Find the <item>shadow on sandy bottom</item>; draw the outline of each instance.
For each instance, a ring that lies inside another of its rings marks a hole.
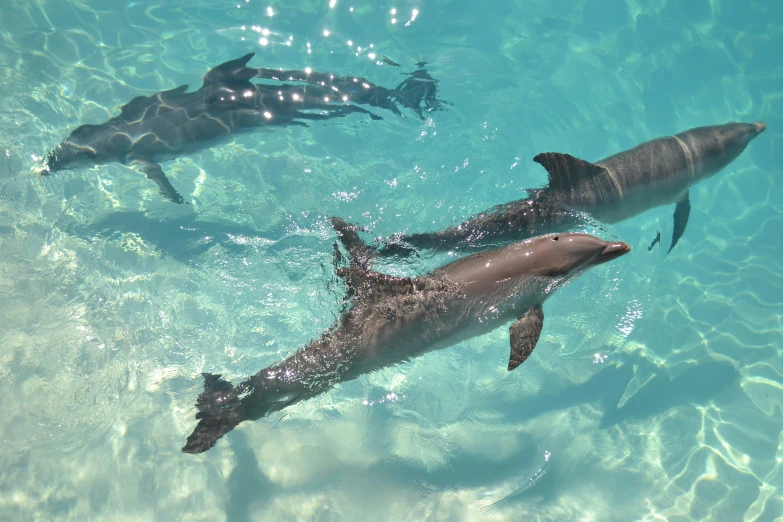
[[[151,217],[142,212],[127,211],[111,213],[92,223],[84,224],[72,223],[62,226],[65,232],[90,242],[98,239],[113,242],[120,242],[125,234],[135,234],[147,244],[179,261],[189,262],[216,246],[223,248],[227,253],[239,256],[261,249],[271,252],[277,252],[313,238],[289,234],[285,224],[278,225],[267,230],[260,230],[250,226],[202,220],[190,216],[161,219]]]

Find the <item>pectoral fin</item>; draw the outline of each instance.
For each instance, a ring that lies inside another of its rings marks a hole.
[[[682,236],[687,225],[690,211],[691,208],[689,198],[689,192],[686,191],[685,195],[677,202],[673,218],[674,218],[674,223],[672,240],[671,245],[668,250],[667,254],[672,250]]]
[[[164,196],[174,202],[180,204],[185,203],[184,199],[171,184],[165,175],[160,165],[151,161],[137,159],[132,162],[141,166],[141,171],[145,173],[147,178],[155,182],[159,187]]]
[[[540,304],[527,309],[524,315],[514,322],[510,328],[510,339],[511,349],[508,367],[509,371],[513,370],[525,361],[532,352],[536,345],[542,329],[544,317],[543,310]]]

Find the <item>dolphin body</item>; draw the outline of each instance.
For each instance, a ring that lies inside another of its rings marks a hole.
[[[188,93],[186,84],[151,96],[138,96],[122,107],[120,115],[100,125],[83,124],[46,156],[46,165],[43,174],[70,168],[118,162],[127,165],[136,165],[158,186],[165,197],[177,203],[185,202],[166,177],[159,163],[212,145],[237,133],[253,130],[260,127],[294,125],[307,126],[306,120],[322,120],[346,116],[355,112],[367,114],[374,119],[383,119],[361,106],[378,107],[402,116],[400,107],[407,107],[423,119],[423,113],[442,109],[442,103],[436,98],[437,82],[423,69],[418,69],[393,90],[385,88],[358,77],[342,77],[310,71],[278,70],[246,67],[254,53],[226,62],[210,70],[204,77],[202,86],[196,92]],[[250,83],[253,78],[268,80],[273,83]]]
[[[338,269],[338,274],[347,285],[349,299],[348,308],[331,329],[279,364],[264,369],[235,387],[217,375],[205,374],[204,390],[197,400],[199,422],[182,450],[188,453],[201,453],[212,447],[218,439],[245,420],[255,420],[293,404],[323,393],[338,383],[489,332],[511,322],[509,371],[520,365],[533,351],[542,329],[544,317],[542,304],[555,290],[591,267],[614,259],[628,252],[631,247],[621,242],[611,243],[587,234],[566,233],[558,235],[539,236],[519,243],[465,257],[421,277],[403,278],[379,273],[352,265]],[[354,230],[348,230],[342,242],[350,251],[355,243]]]
[[[689,188],[699,182],[718,173],[740,155],[751,141],[767,128],[760,122],[751,124],[735,123],[694,128],[672,136],[659,138],[641,144],[631,149],[592,163],[565,154],[549,152],[538,155],[533,159],[548,171],[549,183],[545,188],[529,190],[531,197],[496,206],[472,217],[456,226],[438,232],[397,235],[384,244],[374,255],[408,255],[418,248],[440,250],[459,248],[469,250],[484,248],[489,243],[501,244],[538,234],[563,231],[585,222],[587,217],[609,224],[625,220],[653,208],[676,202],[670,252],[685,231],[690,211]]]

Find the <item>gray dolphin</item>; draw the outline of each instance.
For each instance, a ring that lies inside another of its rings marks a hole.
[[[670,252],[685,231],[690,211],[689,188],[700,181],[718,173],[740,155],[751,141],[766,129],[766,124],[760,123],[733,123],[695,128],[675,135],[645,142],[631,149],[592,163],[565,154],[549,152],[537,155],[534,160],[546,168],[550,181],[545,188],[529,190],[531,198],[499,205],[478,214],[455,226],[441,231],[397,236],[388,241],[376,254],[381,255],[406,255],[414,252],[410,247],[429,249],[479,249],[493,242],[499,243],[518,240],[536,234],[557,232],[570,229],[589,217],[608,224],[625,220],[655,207],[677,202]]]
[[[338,383],[486,333],[511,322],[509,371],[520,365],[532,352],[540,335],[544,318],[542,304],[555,290],[591,267],[615,259],[631,249],[623,242],[609,242],[586,234],[566,233],[558,235],[541,236],[501,248],[468,256],[420,277],[404,278],[378,273],[351,265],[337,270],[348,288],[349,308],[331,329],[279,364],[264,369],[235,387],[217,375],[205,374],[204,390],[197,400],[199,422],[183,448],[186,453],[200,453],[212,447],[218,439],[245,420],[254,420],[326,391]],[[350,241],[344,243],[349,250],[353,247]]]
[[[423,118],[423,113],[442,109],[442,103],[436,98],[437,82],[423,69],[416,70],[394,89],[383,88],[359,77],[344,77],[310,71],[280,70],[246,67],[247,62],[255,55],[251,53],[211,69],[204,77],[202,86],[195,92],[187,93],[187,84],[149,96],[138,96],[122,107],[120,115],[99,125],[83,124],[45,157],[46,165],[43,174],[65,169],[117,162],[127,165],[136,165],[157,184],[164,196],[177,203],[185,202],[166,177],[159,163],[212,145],[237,133],[272,126],[296,125],[307,126],[306,120],[324,120],[357,112],[367,114],[374,119],[383,119],[360,105],[383,108],[401,116],[400,107],[407,107]],[[273,83],[250,83],[253,78],[268,80]]]

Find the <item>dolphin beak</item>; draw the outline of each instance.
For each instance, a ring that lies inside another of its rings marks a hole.
[[[767,126],[764,122],[757,122],[752,125],[755,127],[757,135],[762,133],[762,132],[766,130]]]
[[[612,260],[628,253],[631,249],[629,245],[623,242],[615,242],[613,243],[608,243],[601,253],[594,259],[591,265],[598,265]]]

